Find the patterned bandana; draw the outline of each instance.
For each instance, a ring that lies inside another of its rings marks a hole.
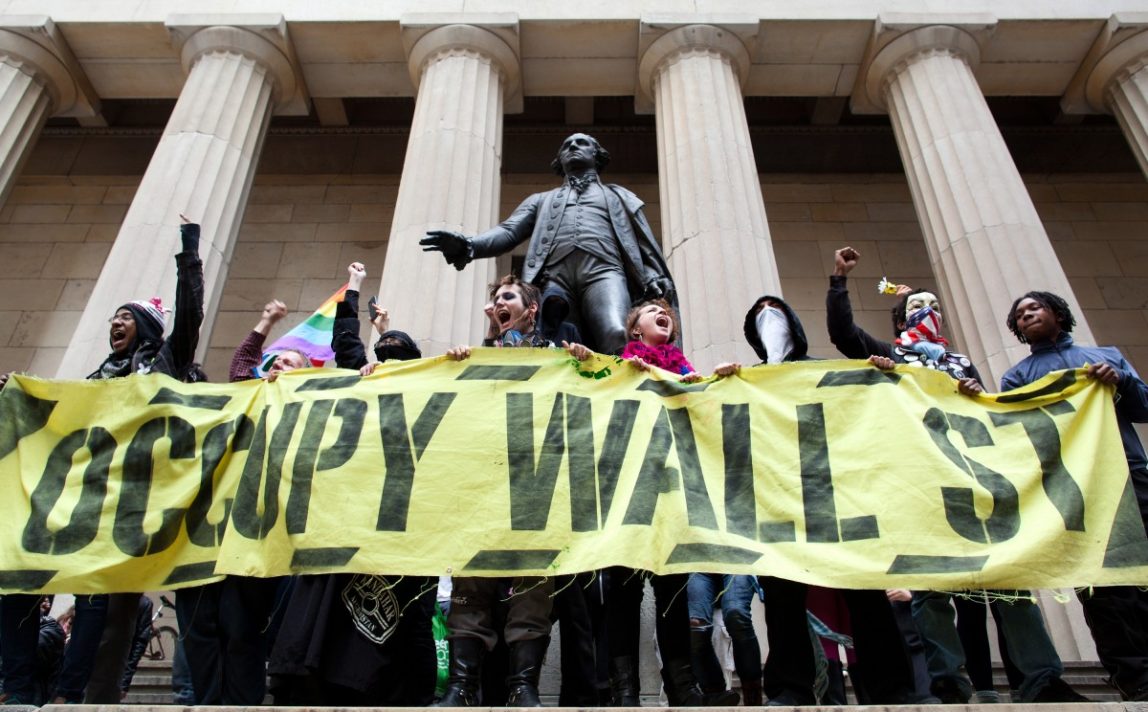
[[[907,319],[905,329],[896,341],[897,345],[907,348],[911,348],[916,344],[922,342],[948,346],[948,341],[940,335],[942,321],[941,316],[930,307],[924,307],[916,312]]]

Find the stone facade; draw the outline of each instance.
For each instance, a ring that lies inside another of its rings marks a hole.
[[[256,177],[236,246],[205,362],[209,375],[222,377],[234,346],[247,334],[267,300],[278,297],[297,315],[308,313],[346,280],[346,264],[359,259],[375,277],[382,273],[399,180],[397,175],[279,175]],[[140,176],[73,176],[44,173],[22,177],[0,215],[0,368],[50,376],[57,368],[139,183]],[[892,174],[762,175],[761,187],[784,297],[796,308],[806,326],[814,356],[834,357],[824,326],[824,297],[834,249],[849,243],[865,256],[850,280],[859,323],[876,335],[888,333],[891,298],[876,294],[876,282],[883,276],[912,285],[936,286],[904,176]],[[1119,346],[1139,370],[1148,371],[1148,250],[1141,237],[1148,233],[1148,186],[1138,174],[1055,174],[1025,176],[1025,186],[1098,342]],[[507,215],[526,195],[553,186],[553,175],[511,174],[503,177],[499,215]],[[648,174],[611,175],[644,198],[655,234],[661,234],[657,175]],[[420,337],[419,315],[392,311],[393,325]],[[48,140],[35,163],[44,171],[53,140]],[[499,272],[509,270],[509,260],[502,260]]]

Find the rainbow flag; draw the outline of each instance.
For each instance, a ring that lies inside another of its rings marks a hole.
[[[321,304],[311,316],[278,339],[265,349],[262,363],[256,368],[258,377],[265,375],[280,351],[294,349],[308,355],[314,367],[322,367],[325,362],[334,358],[334,354],[331,344],[337,304],[343,301],[348,285],[346,284]]]

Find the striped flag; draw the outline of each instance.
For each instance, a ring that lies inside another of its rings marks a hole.
[[[345,284],[335,293],[321,304],[319,308],[304,321],[265,348],[263,359],[257,370],[257,376],[261,377],[266,374],[279,352],[289,349],[295,349],[307,355],[314,367],[322,367],[325,362],[334,358],[334,353],[331,346],[337,304],[343,301],[348,285]]]

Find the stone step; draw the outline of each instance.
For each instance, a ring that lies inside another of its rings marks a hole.
[[[144,660],[140,664],[125,703],[134,706],[145,706],[171,704],[172,699],[171,684],[171,662]],[[1063,678],[1081,694],[1098,703],[1120,702],[1119,694],[1106,683],[1107,673],[1097,664],[1082,662],[1070,662],[1064,664]],[[994,684],[1003,701],[1010,701],[1007,679],[1002,666],[994,666]],[[655,693],[643,695],[643,707],[658,707],[659,697]],[[557,703],[557,694],[542,694],[542,700],[548,707]],[[1044,712],[1051,712],[1050,707],[1043,707]],[[1142,705],[1139,712],[1148,712]],[[1004,711],[999,705],[992,708]]]
[[[1046,705],[1036,704],[1013,704],[948,706],[936,705],[906,705],[893,708],[874,706],[856,708],[871,711],[895,709],[899,712],[1048,712],[1063,710],[1070,712],[1145,712],[1145,703],[1093,702],[1089,703]],[[136,704],[110,705],[48,705],[39,709],[43,712],[172,712],[172,708],[164,702],[147,701]],[[283,708],[267,706],[249,707],[231,707],[221,706],[212,708],[212,712],[282,712]],[[794,712],[841,712],[842,708],[830,706],[812,707],[770,707],[769,710],[790,710]],[[349,712],[409,712],[410,708],[313,708],[333,711],[342,710]],[[36,707],[5,707],[5,712],[35,712]],[[669,711],[679,709],[649,705],[634,709]],[[731,708],[690,708],[694,710],[727,711]],[[572,712],[579,712],[579,708],[552,708]],[[475,710],[493,710],[506,708],[471,708]]]

